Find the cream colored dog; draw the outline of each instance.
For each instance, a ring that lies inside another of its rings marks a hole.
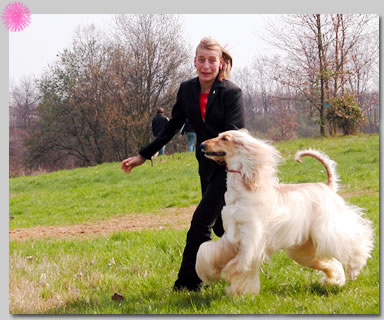
[[[356,279],[370,255],[373,245],[373,232],[370,221],[365,218],[361,209],[347,203],[336,193],[338,189],[338,180],[335,168],[336,164],[323,153],[313,150],[298,151],[295,159],[300,162],[301,157],[310,156],[320,161],[324,166],[328,174],[328,185],[322,183],[280,184],[277,177],[277,166],[281,158],[280,153],[270,144],[252,137],[244,130],[222,132],[217,138],[205,141],[201,146],[205,156],[227,166],[227,191],[224,196],[226,204],[222,211],[222,216],[225,233],[220,240],[206,242],[201,245],[197,255],[196,272],[205,283],[223,278],[231,284],[227,289],[228,294],[258,293],[260,289],[259,271],[264,260],[272,255],[276,250],[284,249],[291,258],[302,265],[323,271],[325,275],[324,284],[345,285],[344,265],[350,280]]]

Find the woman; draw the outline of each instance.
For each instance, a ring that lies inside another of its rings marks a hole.
[[[202,199],[193,215],[190,228],[187,234],[187,239],[179,274],[174,286],[174,290],[186,289],[196,291],[200,289],[202,282],[195,272],[196,255],[201,243],[212,239],[211,228],[217,236],[222,236],[224,232],[221,217],[221,211],[224,205],[224,194],[226,190],[226,176],[225,167],[220,165],[204,156],[199,147],[202,142],[213,137],[224,131],[244,128],[244,111],[241,89],[228,80],[232,65],[232,58],[226,50],[216,41],[211,38],[203,38],[197,48],[194,62],[198,77],[182,83],[177,94],[177,99],[172,111],[172,117],[166,127],[154,141],[139,151],[139,155],[123,160],[121,167],[127,174],[135,167],[142,164],[149,159],[179,131],[187,119],[196,132],[197,140],[196,156],[199,164],[199,171],[202,193]]]

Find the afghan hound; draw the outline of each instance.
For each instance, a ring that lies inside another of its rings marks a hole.
[[[339,180],[335,168],[337,164],[322,152],[310,149],[297,152],[295,158],[299,163],[302,156],[310,156],[321,162],[328,174],[328,183],[280,184],[277,177],[277,167],[282,158],[280,154],[271,144],[253,137],[245,130],[234,130],[221,133],[217,138],[202,142],[201,149],[207,157],[227,167],[227,190],[225,194],[225,205],[221,212],[225,233],[220,240],[204,242],[200,247],[197,255],[196,270],[199,277],[206,283],[224,278],[230,285],[227,289],[228,294],[260,293],[259,271],[264,261],[278,250],[285,249],[289,257],[298,263],[325,272],[324,284],[343,286],[345,282],[344,266],[350,280],[356,279],[367,260],[373,247],[373,233],[371,222],[365,218],[362,209],[347,203],[337,193]]]

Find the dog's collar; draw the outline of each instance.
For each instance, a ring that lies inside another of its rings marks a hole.
[[[226,169],[226,172],[235,173],[241,174],[241,172],[237,170],[232,170]]]

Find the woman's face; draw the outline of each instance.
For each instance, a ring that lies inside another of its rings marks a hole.
[[[201,49],[199,48],[194,59],[195,66],[199,77],[200,81],[204,83],[213,83],[216,78],[218,74],[220,69],[221,59],[218,51],[216,50]]]

